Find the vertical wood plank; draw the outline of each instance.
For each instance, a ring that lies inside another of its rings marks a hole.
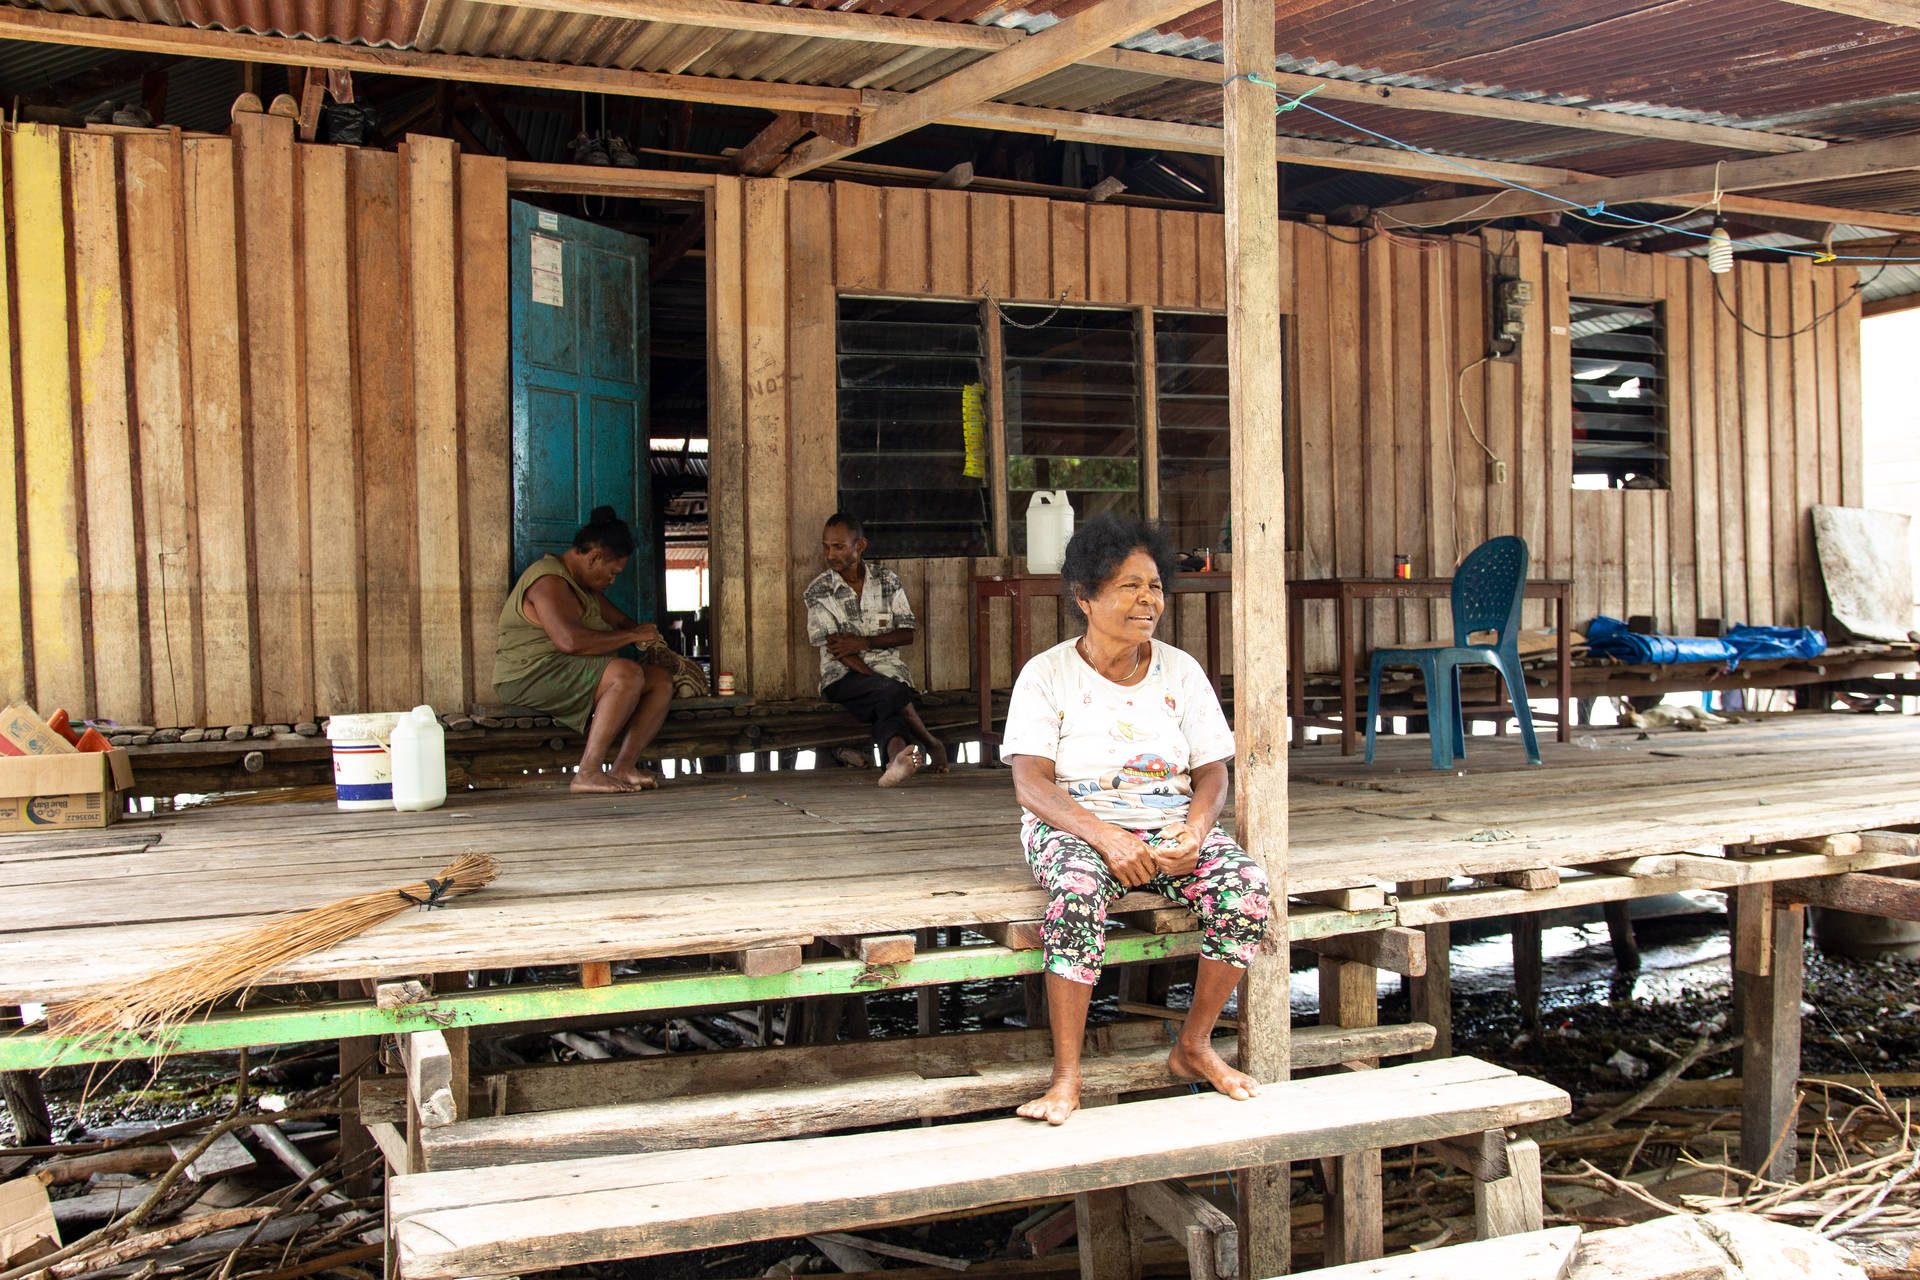
[[[989,504],[992,527],[992,550],[997,554],[1005,554],[1011,549],[1009,499],[1006,466],[1006,396],[1004,382],[1004,330],[996,307],[990,301],[981,304],[985,362],[985,393],[988,421],[988,470]]]
[[[1706,287],[1714,322],[1714,363],[1719,465],[1723,622],[1748,622],[1746,522],[1745,425],[1743,418],[1739,333],[1734,293],[1738,277],[1707,275]]]
[[[1647,491],[1651,509],[1652,538],[1650,562],[1652,585],[1651,608],[1656,630],[1668,634],[1675,633],[1671,583],[1672,550],[1670,493],[1666,491]]]
[[[1572,434],[1570,318],[1570,297],[1567,284],[1567,261],[1564,246],[1543,247],[1543,336],[1547,346],[1546,400],[1548,465],[1546,482],[1547,526],[1547,564],[1549,576],[1564,579],[1573,573],[1572,538],[1573,513],[1569,498],[1572,491]]]
[[[1001,195],[967,195],[969,206],[969,289],[976,293],[988,293],[997,298],[1006,298],[1012,293],[1011,240],[1011,198]],[[843,278],[840,287],[847,287]]]
[[[744,318],[746,374],[746,543],[749,620],[755,698],[788,697],[792,688],[789,661],[791,591],[787,578],[791,563],[787,484],[789,459],[787,447],[787,179],[746,179],[744,222],[745,242],[755,249],[747,258],[744,285]]]
[[[1625,582],[1624,614],[1615,616],[1628,617],[1635,615],[1657,616],[1654,588],[1657,550],[1654,523],[1654,490],[1628,489],[1620,491],[1623,526],[1622,556]]]
[[[1455,410],[1451,392],[1457,357],[1449,311],[1454,281],[1451,248],[1419,255],[1424,277],[1425,335],[1423,355],[1426,370],[1424,396],[1430,420],[1425,427],[1427,456],[1425,505],[1428,515],[1427,571],[1435,576],[1449,576],[1461,558],[1456,528],[1457,463],[1452,448],[1455,426]],[[1428,608],[1429,636],[1436,641],[1452,642],[1450,602],[1435,599]]]
[[[24,700],[30,698],[27,644],[30,597],[22,576],[26,558],[22,555],[21,512],[17,484],[0,485],[0,696]],[[21,458],[24,433],[18,419],[13,359],[0,359],[0,445],[9,457]],[[0,351],[11,353],[17,349],[12,307],[3,304],[13,296],[13,259],[12,230],[8,219],[0,216]],[[11,180],[11,149],[0,145],[0,180]]]
[[[927,561],[923,559],[885,559],[883,550],[883,562],[898,575],[903,590],[918,623],[914,643],[901,650],[899,655],[905,663],[911,683],[919,690],[929,690],[929,661],[930,655],[929,634],[924,624],[928,617],[927,586]],[[804,692],[806,687],[800,684],[799,691]]]
[[[1735,923],[1745,936],[1736,940],[1735,982],[1743,1004],[1742,1100],[1740,1165],[1775,1180],[1791,1178],[1797,1163],[1796,1090],[1801,1058],[1801,1005],[1804,980],[1803,909],[1779,907],[1770,884],[1737,888]]]
[[[927,191],[915,188],[887,187],[881,190],[881,223],[883,235],[882,287],[890,292],[925,294],[929,287],[929,268]],[[749,270],[755,269],[750,261]]]
[[[297,260],[294,205],[297,189],[292,118],[243,113],[234,119],[233,134],[239,171],[245,311],[247,399],[251,437],[252,537],[258,572],[255,579],[261,717],[290,723],[313,716],[313,604],[309,573],[308,463],[299,359],[301,299],[289,264]]]
[[[1224,219],[1214,214],[1200,214],[1196,250],[1196,306],[1210,310],[1224,310],[1226,288],[1225,271]],[[1294,312],[1293,257],[1291,227],[1283,226],[1278,251],[1280,280],[1275,285],[1283,314]]]
[[[928,688],[938,691],[949,691],[967,688],[971,684],[968,606],[968,564],[964,558],[937,558],[926,561],[927,585],[926,617],[922,620],[921,641],[927,648]]]
[[[1838,286],[1850,294],[1837,315],[1836,337],[1838,350],[1839,428],[1838,452],[1840,457],[1841,505],[1859,506],[1864,503],[1864,461],[1861,374],[1861,335],[1862,305],[1858,291],[1853,288],[1858,274],[1857,269],[1849,269],[1847,274],[1837,276]]]
[[[196,138],[185,141],[189,340],[195,430],[193,440],[201,569],[200,578],[207,717],[214,725],[252,721],[255,710],[254,624],[249,529],[248,439],[245,435],[237,268],[238,254],[232,142],[224,139]]]
[[[511,425],[509,327],[509,217],[505,159],[464,154],[460,161],[459,303],[464,452],[465,579],[470,650],[468,696],[475,703],[493,703],[492,666],[499,616],[511,584]]]
[[[399,710],[417,704],[420,684],[415,468],[408,298],[405,209],[401,161],[397,155],[363,150],[353,153],[355,354],[363,484],[367,700],[373,710]]]
[[[1303,578],[1323,578],[1335,575],[1335,511],[1337,504],[1333,410],[1336,394],[1332,378],[1333,350],[1328,236],[1317,227],[1294,227],[1297,244],[1295,256],[1301,298],[1309,300],[1289,328],[1294,386],[1300,465],[1290,478],[1289,496],[1296,499],[1301,515],[1298,573]],[[1332,651],[1307,644],[1310,670],[1325,670]]]
[[[1837,313],[1838,297],[1835,274],[1831,269],[1813,272],[1813,313],[1826,318],[1814,331],[1817,411],[1819,422],[1819,502],[1831,505],[1840,503],[1841,495],[1841,458],[1838,404],[1838,334],[1841,322]]]
[[[1759,335],[1767,330],[1766,267],[1757,264],[1737,263],[1734,277],[1738,282],[1740,396],[1739,408],[1743,426],[1743,471],[1746,511],[1746,541],[1747,621],[1757,625],[1773,624],[1776,617],[1772,573],[1772,529],[1768,341]]]
[[[1012,278],[1011,296],[1024,301],[1051,301],[1056,295],[1051,292],[1052,256],[1050,242],[1050,218],[1048,201],[1037,197],[1010,197],[1011,211],[1010,253]]]
[[[125,189],[127,285],[130,308],[130,349],[139,450],[149,683],[155,724],[200,726],[205,718],[197,612],[199,555],[192,450],[192,422],[187,363],[183,161],[178,136],[130,134],[122,141]],[[11,521],[0,520],[0,528],[11,529]]]
[[[1494,456],[1507,463],[1507,484],[1497,484],[1493,481],[1490,461],[1483,457],[1476,466],[1466,472],[1470,484],[1477,473],[1487,486],[1488,538],[1517,534],[1515,484],[1519,471],[1516,447],[1516,417],[1518,406],[1518,369],[1513,361],[1488,361],[1482,370],[1487,389],[1486,418],[1482,426],[1483,435]]]
[[[1197,304],[1198,294],[1197,239],[1199,228],[1199,214],[1185,211],[1164,211],[1160,214],[1161,242],[1160,301],[1163,306],[1191,308]]]
[[[1785,335],[1791,332],[1791,288],[1786,265],[1763,266],[1766,282],[1766,301],[1762,324],[1768,334],[1782,336],[1764,338],[1767,374],[1768,474],[1773,612],[1769,621],[1782,625],[1799,625],[1801,621],[1796,518],[1796,456],[1792,362],[1795,343]]]
[[[1667,509],[1669,558],[1658,567],[1666,598],[1665,628],[1675,635],[1693,635],[1696,621],[1696,587],[1692,397],[1693,347],[1685,259],[1666,257],[1661,259],[1659,291],[1664,307],[1664,327],[1667,345],[1666,370],[1669,477]]]
[[[1624,618],[1627,612],[1627,591],[1625,555],[1626,499],[1629,490],[1601,490],[1599,552],[1600,609],[1614,618]]]
[[[1710,293],[1710,279],[1703,266],[1679,259],[1674,265],[1686,295],[1688,361],[1683,371],[1688,388],[1691,436],[1694,585],[1693,623],[1685,634],[1696,634],[1699,618],[1723,618],[1724,599],[1721,566],[1721,499],[1717,351],[1714,316],[1718,308]]]
[[[82,481],[74,427],[70,367],[66,205],[60,130],[48,126],[26,125],[13,133],[10,172],[22,437],[19,461],[24,470],[26,562],[30,599],[34,697],[44,714],[64,706],[78,719],[90,706],[80,540]]]
[[[456,327],[458,148],[452,141],[415,135],[404,144],[407,172],[410,305],[412,321],[416,533],[419,558],[421,698],[437,708],[460,707],[466,687],[465,601],[462,594],[460,380]]]
[[[1487,474],[1487,461],[1468,426],[1484,432],[1486,395],[1483,369],[1461,375],[1466,366],[1487,353],[1485,286],[1486,255],[1481,250],[1490,243],[1485,232],[1480,242],[1464,237],[1453,242],[1454,287],[1453,306],[1454,356],[1449,372],[1447,399],[1457,417],[1450,438],[1458,546],[1462,557],[1487,539],[1486,508],[1489,497],[1484,478]]]
[[[1159,406],[1158,354],[1153,308],[1135,308],[1136,361],[1140,382],[1140,454],[1142,461],[1142,500],[1144,517],[1151,522],[1164,521],[1160,483]]]
[[[964,191],[932,190],[927,193],[929,256],[929,288],[932,293],[951,298],[965,298],[973,293],[968,277],[968,199]],[[826,232],[831,233],[830,218]]]
[[[1411,556],[1416,574],[1429,571],[1427,523],[1427,408],[1425,308],[1422,297],[1423,280],[1420,250],[1395,244],[1388,255],[1393,276],[1395,403],[1391,440],[1395,514],[1392,553]],[[1430,610],[1422,601],[1403,601],[1398,611],[1398,634],[1405,642],[1422,643],[1428,638]]]
[[[94,696],[84,713],[129,722],[145,721],[149,714],[141,605],[141,569],[133,439],[130,418],[121,252],[120,201],[113,136],[78,132],[67,135],[73,256],[73,288],[87,535],[87,591],[90,616],[89,640]]]
[[[840,289],[851,291],[872,291],[881,287],[883,246],[881,218],[881,192],[877,188],[856,183],[836,182],[833,187],[836,236],[835,280]]]
[[[1527,329],[1517,352],[1516,459],[1510,473],[1515,482],[1516,532],[1526,540],[1530,553],[1530,577],[1549,577],[1547,523],[1550,427],[1546,409],[1548,390],[1548,349],[1555,339],[1543,323],[1546,286],[1541,238],[1537,232],[1520,232],[1515,236],[1519,278],[1531,287],[1535,301],[1526,308]],[[1531,600],[1523,606],[1523,626],[1550,626],[1550,601]]]
[[[1088,245],[1087,206],[1055,201],[1049,205],[1051,248],[1051,296],[1069,301],[1085,301],[1088,296]]]
[[[1160,282],[1161,257],[1160,242],[1160,216],[1155,210],[1128,206],[1126,210],[1127,230],[1125,249],[1127,265],[1127,281],[1125,301],[1138,305],[1158,305],[1162,298]]]
[[[1364,483],[1366,402],[1360,392],[1367,385],[1363,374],[1366,289],[1364,254],[1359,229],[1327,228],[1329,335],[1331,351],[1331,429],[1333,444],[1333,477],[1345,477],[1348,483]],[[1355,494],[1335,502],[1334,572],[1341,577],[1361,574],[1367,565],[1366,522],[1367,504]]]
[[[1087,216],[1088,270],[1088,298],[1093,302],[1122,303],[1127,302],[1127,210],[1123,207],[1102,204],[1092,207]]]
[[[1365,274],[1363,469],[1361,473],[1365,530],[1362,570],[1369,576],[1382,577],[1391,575],[1395,524],[1392,446],[1395,404],[1392,259],[1389,240],[1377,237],[1362,245],[1362,263]],[[1352,637],[1368,650],[1390,644],[1396,610],[1392,603],[1376,601],[1355,609],[1361,635]]]
[[[709,487],[714,653],[714,670],[734,673],[739,689],[752,690],[752,655],[749,641],[744,398],[745,380],[742,322],[743,195],[741,178],[720,177],[708,207]],[[846,234],[863,235],[872,223],[850,214],[849,202],[862,203],[871,189],[836,183],[834,189],[837,244],[836,274],[841,287],[851,288]]]
[[[1792,391],[1790,422],[1794,456],[1792,520],[1787,530],[1794,544],[1798,604],[1797,617],[1800,625],[1817,627],[1824,625],[1824,601],[1811,520],[1811,507],[1820,502],[1820,415],[1812,261],[1805,257],[1792,257],[1786,266],[1788,326],[1780,331],[1793,333],[1792,339],[1775,344],[1787,358]]]
[[[365,533],[361,517],[361,477],[354,397],[353,341],[354,337],[352,203],[347,150],[333,147],[302,147],[299,161],[302,289],[304,297],[305,339],[301,363],[305,408],[305,449],[307,464],[308,569],[312,606],[314,711],[320,716],[363,710],[366,705],[362,579]],[[495,321],[501,363],[494,370],[505,388],[505,299]],[[463,315],[463,331],[468,343],[487,340],[479,326]],[[495,598],[494,617],[486,618],[487,681],[498,605]],[[501,505],[505,503],[505,436],[499,440]],[[500,251],[504,255],[504,211],[501,207]],[[469,468],[478,462],[470,450]]]
[[[789,563],[786,570],[784,598],[789,608],[791,687],[798,693],[811,693],[818,685],[819,653],[807,643],[802,587],[824,567],[820,553],[823,526],[837,506],[836,302],[829,266],[832,260],[832,223],[828,192],[820,183],[800,183],[789,188],[788,229],[788,303],[790,310],[788,401],[791,444],[786,496],[789,515]],[[881,546],[875,552],[886,559],[888,549]]]
[[[1600,568],[1601,508],[1605,493],[1592,490],[1570,490],[1572,525],[1571,531],[1573,619],[1576,628],[1584,628],[1595,614],[1601,612],[1601,572]]]

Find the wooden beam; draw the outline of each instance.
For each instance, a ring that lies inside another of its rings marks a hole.
[[[1797,1156],[1795,1092],[1801,1057],[1801,1009],[1804,963],[1803,910],[1779,906],[1771,885],[1756,885],[1735,890],[1735,983],[1743,1017],[1740,1165],[1771,1179],[1784,1180],[1793,1177]]]
[[[272,63],[456,81],[786,110],[855,114],[867,108],[866,94],[857,90],[586,67],[555,63],[464,56],[175,27],[15,8],[0,9],[0,39],[118,49],[248,63]]]
[[[1205,0],[1102,0],[1034,36],[962,68],[900,101],[875,111],[863,121],[858,142],[851,144],[820,137],[802,145],[775,171],[781,177],[797,177],[852,152],[910,132],[1068,66],[1084,56],[1199,7]]]
[[[1426,975],[1428,959],[1425,934],[1415,929],[1394,927],[1372,932],[1336,935],[1302,944],[1304,949],[1327,958],[1352,961],[1409,977],[1420,977]]]
[[[789,972],[798,969],[803,959],[802,947],[798,945],[775,945],[749,948],[728,953],[725,959],[730,966],[746,977],[760,977]]]
[[[1920,27],[1920,11],[1916,11],[1907,0],[1787,0],[1787,2],[1822,11],[1901,27]]]
[[[1772,156],[1658,171],[1547,188],[1539,194],[1509,190],[1490,200],[1475,196],[1389,206],[1388,221],[1403,225],[1433,226],[1466,219],[1488,220],[1573,207],[1590,208],[1602,203],[1614,205],[1645,202],[1692,204],[1709,197],[1716,187],[1723,192],[1831,181],[1920,168],[1920,137],[1900,137],[1830,147],[1821,151],[1789,156]]]
[[[1740,195],[1723,195],[1722,208],[1727,212],[1780,217],[1810,222],[1836,222],[1898,232],[1920,232],[1920,215],[1812,204]]]
[[[1478,1134],[1444,1138],[1423,1146],[1478,1181],[1491,1181],[1509,1176],[1510,1169],[1506,1136],[1504,1130],[1488,1130]]]
[[[907,963],[913,959],[916,951],[916,940],[912,932],[896,934],[822,937],[821,941],[860,961],[869,967]]]
[[[1920,292],[1866,301],[1862,306],[1862,316],[1868,318],[1920,308]]]
[[[530,161],[532,156],[524,141],[508,119],[492,92],[487,87],[475,86],[471,94],[475,106],[490,128],[500,140],[505,156],[511,161]]]
[[[915,48],[999,52],[1034,38],[1021,31],[989,25],[860,14],[730,0],[487,0],[495,4],[593,16],[769,34],[897,45]],[[1268,71],[1268,77],[1288,96],[1314,92],[1319,99],[1422,112],[1448,114],[1744,150],[1778,153],[1817,150],[1827,145],[1823,140],[1759,130],[1657,118],[1591,108],[1554,105],[1474,94],[1357,83],[1345,80]],[[1154,79],[1218,85],[1224,77],[1219,62],[1108,47],[1079,58],[1075,65],[1124,72]]]
[[[1240,1274],[1238,1229],[1232,1218],[1204,1197],[1178,1181],[1154,1181],[1125,1188],[1130,1205],[1161,1228],[1187,1252],[1190,1280],[1232,1280]]]
[[[1532,1139],[1506,1143],[1506,1162],[1509,1170],[1506,1176],[1488,1181],[1476,1180],[1474,1185],[1476,1238],[1480,1240],[1543,1230],[1544,1205],[1539,1147]]]
[[[1787,901],[1819,906],[1890,919],[1920,921],[1920,881],[1865,873],[1852,873],[1833,877],[1781,882],[1775,886],[1775,892]]]
[[[781,112],[741,149],[735,157],[735,168],[740,173],[753,176],[764,176],[771,173],[795,144],[813,132],[810,113]]]
[[[1041,949],[1043,945],[1043,932],[1044,922],[1040,920],[1024,920],[985,923],[970,926],[971,930],[988,938],[998,945],[1016,951]]]
[[[424,1128],[444,1127],[456,1120],[458,1110],[452,1089],[453,1064],[451,1050],[445,1034],[439,1031],[419,1031],[402,1036],[402,1043],[410,1101]]]

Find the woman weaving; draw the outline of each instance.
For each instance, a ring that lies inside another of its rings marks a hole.
[[[1080,1104],[1080,1050],[1093,987],[1101,973],[1107,905],[1133,890],[1155,892],[1189,906],[1203,923],[1203,943],[1191,1007],[1168,1058],[1175,1077],[1206,1082],[1234,1099],[1250,1098],[1259,1086],[1216,1054],[1209,1041],[1220,1011],[1261,942],[1271,909],[1265,873],[1215,822],[1228,796],[1233,734],[1200,664],[1183,651],[1153,640],[1175,559],[1165,535],[1146,523],[1103,514],[1082,527],[1068,544],[1062,569],[1064,585],[1088,623],[1085,635],[1036,655],[1019,673],[1009,708],[1003,745],[1023,811],[1022,840],[1029,867],[1051,896],[1043,927],[1045,982],[1055,1060],[1046,1094],[1018,1108],[1019,1115],[1062,1124]]]

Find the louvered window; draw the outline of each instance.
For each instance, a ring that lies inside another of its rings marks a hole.
[[[1570,309],[1573,482],[1576,488],[1668,488],[1669,471],[1666,366],[1663,317],[1659,305],[1573,298]]]

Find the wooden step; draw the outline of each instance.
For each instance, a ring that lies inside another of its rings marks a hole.
[[[1566,1226],[1487,1240],[1475,1241],[1386,1258],[1320,1269],[1312,1273],[1314,1280],[1460,1280],[1464,1277],[1496,1277],[1500,1280],[1562,1280],[1570,1270],[1582,1238],[1582,1227]]]
[[[1565,1091],[1476,1059],[1456,1058],[1273,1085],[1244,1103],[1208,1093],[1089,1109],[1057,1129],[1014,1118],[717,1148],[602,1157],[403,1175],[390,1180],[390,1214],[403,1276],[416,1280],[501,1275],[854,1228],[966,1208],[1409,1144],[1561,1116],[1571,1107]]]
[[[903,1069],[884,1075],[527,1114],[477,1118],[421,1131],[423,1166],[429,1171],[559,1159],[747,1143],[913,1119],[944,1117],[1017,1106],[1045,1089],[1052,1068],[1049,1058],[1022,1062],[988,1063],[941,1076]],[[1296,1069],[1425,1051],[1434,1041],[1431,1024],[1417,1023],[1363,1028],[1302,1028],[1292,1035],[1292,1060]],[[1089,1095],[1141,1092],[1176,1084],[1166,1066],[1168,1044],[1161,1042],[1083,1058],[1084,1089]],[[1215,1045],[1231,1062],[1237,1052],[1236,1040],[1222,1039]],[[765,1056],[789,1051],[763,1050]]]

